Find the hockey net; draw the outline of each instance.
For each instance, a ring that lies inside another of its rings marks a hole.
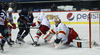
[[[92,41],[94,41],[98,46],[100,43],[100,12],[89,12],[89,45],[91,49],[92,45]]]

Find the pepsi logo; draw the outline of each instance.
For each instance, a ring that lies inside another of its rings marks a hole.
[[[69,13],[67,14],[67,18],[70,22],[71,21],[74,19],[73,13]]]

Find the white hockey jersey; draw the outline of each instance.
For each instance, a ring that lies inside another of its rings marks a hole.
[[[44,14],[41,14],[38,18],[37,23],[36,21],[36,26],[45,25],[49,27],[50,27],[50,22],[49,21]]]
[[[10,21],[11,24],[13,24],[13,22],[12,13],[10,16],[8,12],[7,11],[7,16],[8,20],[6,21]]]
[[[68,40],[69,29],[65,24],[61,23],[57,26],[59,27],[56,27],[55,24],[52,30],[51,28],[51,33],[56,34],[58,38],[62,38],[60,39],[64,42],[62,43],[66,43]]]

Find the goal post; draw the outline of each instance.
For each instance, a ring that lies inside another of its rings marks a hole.
[[[92,47],[91,44],[92,40],[98,44],[99,46],[100,42],[100,12],[89,12],[89,43],[90,49]]]
[[[89,14],[89,42],[90,44],[89,45],[91,49],[91,11]]]

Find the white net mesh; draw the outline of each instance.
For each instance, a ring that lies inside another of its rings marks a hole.
[[[100,12],[90,12],[91,24],[88,25],[91,25],[91,40],[95,41],[97,44],[100,44]]]

